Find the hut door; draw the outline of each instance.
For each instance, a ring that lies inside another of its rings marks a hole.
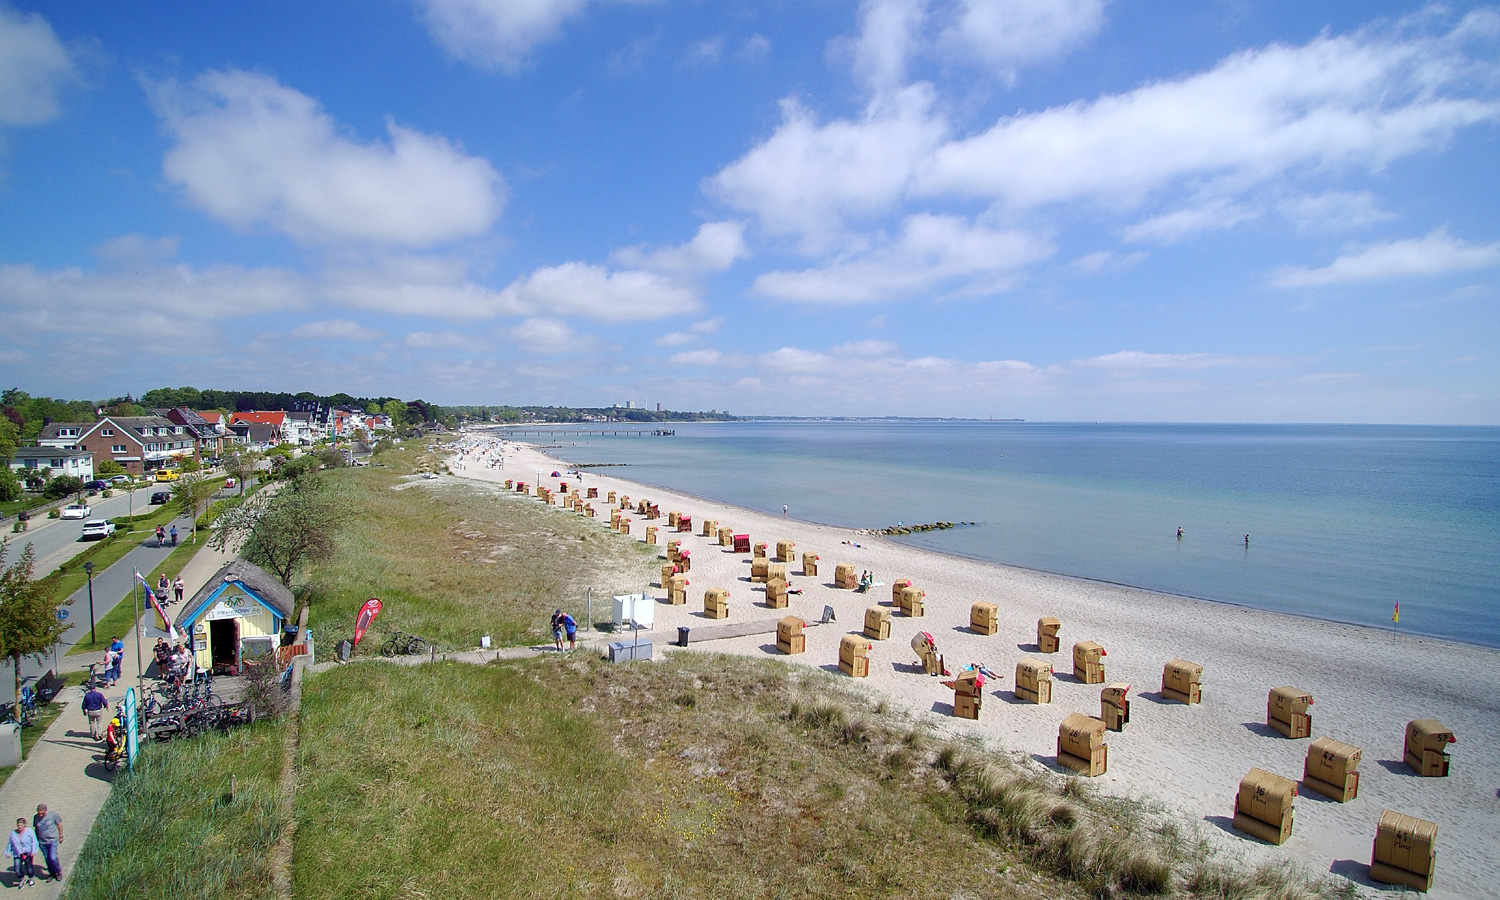
[[[210,621],[209,626],[212,669],[216,672],[226,671],[233,667],[237,672],[239,664],[239,649],[238,620],[233,618]]]

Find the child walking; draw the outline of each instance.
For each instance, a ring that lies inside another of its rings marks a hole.
[[[15,874],[17,887],[34,884],[33,856],[38,850],[38,844],[26,818],[17,819],[16,828],[9,837],[9,853],[12,858],[13,870]]]

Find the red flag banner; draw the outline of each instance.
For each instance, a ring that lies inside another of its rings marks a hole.
[[[1399,622],[1399,602],[1396,602],[1393,611],[1393,622]]]
[[[382,602],[377,598],[371,597],[362,606],[357,617],[354,642],[356,648],[369,626],[382,610]]]

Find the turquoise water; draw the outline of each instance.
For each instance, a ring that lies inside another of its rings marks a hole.
[[[775,514],[786,504],[794,518],[853,528],[937,521],[974,521],[975,526],[899,539],[915,546],[990,561],[1308,616],[1389,628],[1393,604],[1401,602],[1400,630],[1500,647],[1500,429],[1388,426],[1137,425],[885,422],[744,422],[676,426],[676,437],[581,437],[559,433],[555,453],[578,463],[628,463],[613,474]]]

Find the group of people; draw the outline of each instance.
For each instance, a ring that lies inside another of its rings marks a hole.
[[[185,582],[180,574],[175,580],[170,579],[164,572],[158,580],[155,592],[158,602],[165,606],[182,602],[185,594]],[[174,529],[174,544],[175,542],[175,527]]]
[[[558,651],[562,651],[564,632],[568,643],[568,649],[576,649],[577,622],[571,615],[564,612],[559,608],[555,610],[551,622],[555,645]]]
[[[102,665],[104,670],[102,675],[107,687],[113,687],[121,680],[124,648],[123,642],[119,636],[112,636],[101,663],[90,667],[91,676],[90,681],[91,687],[94,680],[98,676],[94,674],[97,667]]]
[[[35,884],[35,856],[40,853],[43,857],[47,871],[43,877],[50,877],[55,881],[61,881],[61,870],[59,850],[63,837],[62,821],[58,814],[49,810],[47,804],[39,804],[35,814],[29,822],[26,818],[18,818],[15,828],[9,838],[8,852],[11,857],[17,888]]]
[[[153,649],[153,656],[156,663],[159,678],[179,686],[185,679],[192,663],[192,653],[186,644],[180,643],[169,645],[165,638],[159,638]]]
[[[170,545],[174,547],[178,546],[178,531],[176,525],[172,524],[169,532],[161,525],[157,526],[155,532],[158,543],[158,547],[165,547],[169,538],[170,540]]]

